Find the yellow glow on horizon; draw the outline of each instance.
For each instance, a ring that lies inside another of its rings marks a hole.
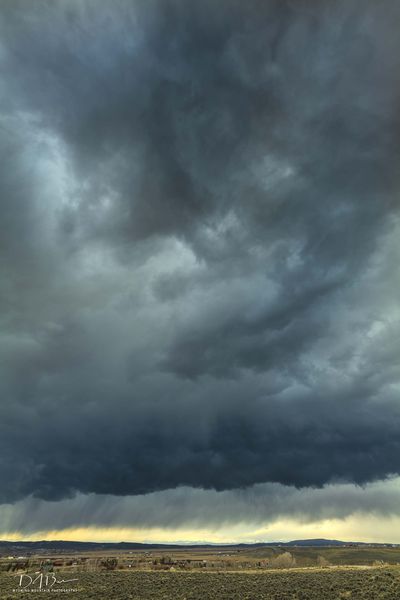
[[[56,530],[38,531],[27,535],[18,531],[3,533],[0,537],[11,541],[24,540],[28,541],[49,540],[108,542],[171,543],[204,543],[208,542],[216,544],[265,542],[274,541],[287,541],[298,539],[319,538],[336,539],[347,541],[400,543],[400,517],[380,517],[360,514],[352,516],[344,520],[334,519],[303,523],[296,520],[279,520],[260,528],[252,529],[247,525],[239,523],[233,527],[217,528],[200,528],[186,529],[114,527],[107,528],[97,527],[79,527]]]
[[[139,529],[127,527],[112,527],[108,528],[96,527],[78,527],[58,530],[39,531],[31,534],[26,535],[21,532],[13,532],[4,534],[2,537],[11,541],[15,541],[23,539],[27,541],[49,540],[79,541],[112,542],[171,543],[193,543],[201,541],[210,541],[216,543],[227,543],[236,541],[233,535],[226,535],[226,532],[217,532],[210,529],[201,528],[192,530],[188,529],[171,529],[157,528]]]

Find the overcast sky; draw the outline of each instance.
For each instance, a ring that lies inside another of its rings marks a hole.
[[[399,264],[400,3],[394,0],[128,0],[2,0],[0,7],[0,372],[0,537],[47,535],[84,539],[215,540],[290,538],[300,534],[400,541],[400,389]]]

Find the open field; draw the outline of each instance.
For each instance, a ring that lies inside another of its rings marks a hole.
[[[400,600],[400,548],[372,547],[285,547],[243,548],[231,547],[209,548],[179,548],[168,550],[139,551],[101,550],[82,552],[45,551],[22,556],[0,556],[0,600],[11,600],[21,595],[48,590],[79,600],[276,600]]]
[[[80,551],[48,550],[29,552],[25,549],[16,549],[4,551],[0,555],[0,572],[6,571],[19,572],[40,570],[44,567],[56,572],[61,570],[71,572],[77,571],[138,570],[191,571],[195,570],[220,571],[267,570],[280,567],[359,566],[400,565],[400,547],[368,546],[345,546],[341,547],[329,546],[262,546],[239,547],[235,546],[195,547],[187,548],[178,546],[170,549],[135,550],[101,549]],[[284,554],[289,561],[281,560]]]
[[[353,568],[337,567],[328,569],[298,569],[263,572],[196,572],[119,571],[94,573],[78,572],[74,575],[79,581],[72,583],[60,583],[56,589],[74,586],[79,590],[59,594],[79,600],[239,600],[397,600],[400,596],[400,569],[395,567],[367,568]],[[3,572],[0,576],[0,600],[14,600],[22,594],[13,590],[17,584],[18,577]],[[71,574],[65,573],[57,577],[68,579]]]

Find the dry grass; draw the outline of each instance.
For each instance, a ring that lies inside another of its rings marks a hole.
[[[169,572],[147,571],[121,571],[90,573],[86,572],[76,572],[79,582],[72,584],[78,586],[79,592],[61,593],[62,598],[68,597],[77,600],[317,600],[395,600],[400,599],[400,567],[363,568],[338,568],[328,569],[294,569],[248,573],[238,572],[183,571]],[[17,576],[7,573],[0,573],[0,600],[12,600],[21,597],[21,593],[11,591],[18,582]],[[71,577],[71,573],[66,573],[65,578]],[[58,578],[62,577],[61,573],[57,573]]]

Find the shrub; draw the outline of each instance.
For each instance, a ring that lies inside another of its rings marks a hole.
[[[290,568],[295,566],[296,564],[296,560],[290,552],[283,552],[285,553],[279,555],[271,560],[271,567],[276,568]]]

